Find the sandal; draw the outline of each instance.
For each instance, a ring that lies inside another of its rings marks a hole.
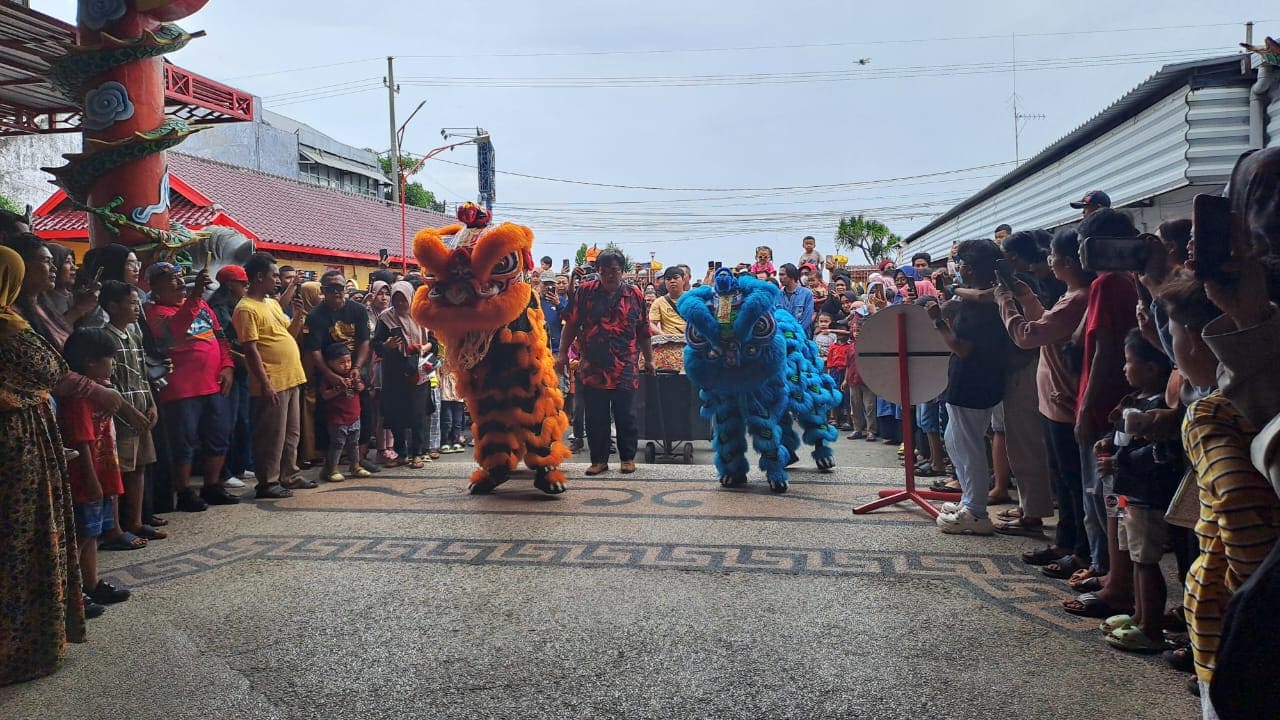
[[[1166,651],[1163,656],[1166,661],[1173,669],[1188,673],[1195,673],[1194,662],[1191,646],[1185,646]]]
[[[1110,605],[1093,592],[1086,592],[1071,600],[1063,601],[1062,605],[1065,612],[1078,616],[1102,619],[1114,615],[1134,612],[1132,608],[1117,608]]]
[[[1012,508],[1008,508],[997,513],[996,514],[996,519],[1004,521],[1014,521],[1022,519],[1022,510],[1018,507],[1014,507]]]
[[[1131,615],[1125,614],[1121,614],[1107,617],[1099,626],[1100,631],[1108,634],[1127,627],[1137,627]]]
[[[936,480],[930,485],[930,489],[935,492],[954,493],[959,494],[963,492],[957,481],[953,478],[949,478],[945,480]],[[950,484],[953,482],[957,483],[954,485]]]
[[[947,475],[945,469],[941,470],[933,469],[931,465],[926,463],[921,467],[917,467],[914,474],[918,477],[939,477]]]
[[[258,486],[255,490],[255,498],[260,499],[281,499],[293,497],[293,492],[279,483],[266,486]]]
[[[123,551],[143,549],[147,546],[148,542],[147,540],[129,531],[124,531],[114,539],[99,544],[99,549],[111,551]]]
[[[1049,563],[1041,568],[1041,572],[1044,576],[1055,579],[1068,579],[1075,573],[1083,569],[1087,569],[1073,555],[1069,555]]]
[[[153,526],[148,524],[143,524],[138,529],[133,531],[134,534],[149,541],[154,540],[166,539],[168,536],[166,532],[157,529]]]
[[[163,518],[155,516],[145,519],[144,523],[153,527],[163,527],[168,525],[169,521]]]
[[[1136,626],[1122,627],[1106,635],[1105,639],[1108,644],[1115,648],[1129,652],[1142,653],[1156,653],[1165,649],[1163,642],[1152,640]]]
[[[1086,584],[1099,583],[1104,575],[1091,567],[1089,568],[1083,568],[1073,573],[1068,579],[1068,585],[1074,590],[1090,592],[1096,592],[1100,587],[1094,588],[1086,587]]]
[[[440,459],[441,455],[439,451],[432,451],[428,453],[428,457],[432,460]]]
[[[1026,524],[1022,519],[1008,521],[998,520],[993,523],[995,532],[999,534],[1030,537],[1039,537],[1044,535],[1044,527],[1043,523],[1038,521],[1034,524]]]
[[[1021,556],[1023,562],[1029,565],[1038,566],[1048,566],[1056,563],[1060,556],[1055,552],[1051,546],[1046,546],[1038,550],[1023,552]]]
[[[314,489],[319,486],[316,482],[305,478],[301,476],[295,476],[287,480],[281,482],[280,485],[287,489]]]
[[[424,462],[419,458],[415,457],[408,463],[408,467],[412,469],[423,469],[425,466]]]

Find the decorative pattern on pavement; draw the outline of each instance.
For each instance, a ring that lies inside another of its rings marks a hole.
[[[131,564],[109,572],[112,581],[136,588],[196,575],[247,560],[331,562],[389,562],[413,564],[458,564],[533,567],[616,568],[645,571],[666,570],[720,573],[768,573],[806,576],[873,577],[912,580],[936,580],[960,584],[988,603],[1046,628],[1073,634],[1095,631],[1096,623],[1064,615],[1059,604],[1065,596],[1060,588],[1030,574],[1030,569],[1014,558],[973,554],[850,550],[815,548],[653,543],[389,537],[339,538],[322,537],[240,536],[156,561]]]
[[[724,489],[715,481],[711,467],[698,467],[707,475],[678,477],[580,478],[572,480],[567,493],[552,498],[532,488],[532,474],[520,471],[490,496],[468,495],[465,477],[383,476],[365,481],[340,485],[322,484],[318,490],[295,493],[291,498],[256,505],[267,510],[280,511],[457,514],[503,514],[614,517],[700,521],[730,519],[788,522],[846,524],[852,521],[851,507],[875,498],[875,491],[884,486],[883,481],[858,476],[848,469],[837,474],[794,471],[787,494],[772,493],[762,478],[741,488]],[[906,504],[858,519],[858,523],[882,525],[932,525],[932,520]]]

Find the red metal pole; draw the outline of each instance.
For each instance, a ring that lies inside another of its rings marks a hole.
[[[897,325],[901,405],[902,417],[900,423],[900,428],[904,446],[904,462],[906,473],[906,488],[908,492],[915,492],[914,421],[914,409],[910,393],[910,383],[908,359],[908,340],[905,314],[899,314],[896,319]]]

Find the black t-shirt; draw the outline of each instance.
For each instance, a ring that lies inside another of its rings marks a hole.
[[[370,326],[367,309],[359,303],[348,300],[340,310],[334,311],[324,302],[311,310],[307,317],[305,325],[306,336],[303,347],[308,351],[322,351],[325,346],[335,342],[343,342],[351,352],[354,361],[358,346],[370,339]]]
[[[950,357],[946,400],[949,404],[968,408],[983,409],[992,407],[1002,401],[1008,362],[1016,349],[1008,337],[996,304],[971,301],[961,301],[953,332],[958,339],[972,343],[972,348],[968,356],[963,358],[954,354]]]

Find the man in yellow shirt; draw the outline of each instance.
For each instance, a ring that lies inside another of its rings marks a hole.
[[[253,448],[257,485],[256,498],[279,498],[292,496],[291,487],[315,487],[314,483],[297,476],[296,462],[301,423],[301,390],[306,380],[296,336],[301,330],[301,323],[291,324],[277,301],[267,295],[277,287],[279,274],[275,259],[266,253],[254,253],[244,266],[248,281],[247,295],[241,299],[234,310],[232,322],[245,354],[252,406]]]
[[[649,317],[652,334],[677,335],[684,336],[686,323],[676,310],[676,303],[685,290],[685,278],[682,269],[678,266],[671,266],[666,269],[662,276],[667,291],[666,295],[656,298],[650,306]]]

